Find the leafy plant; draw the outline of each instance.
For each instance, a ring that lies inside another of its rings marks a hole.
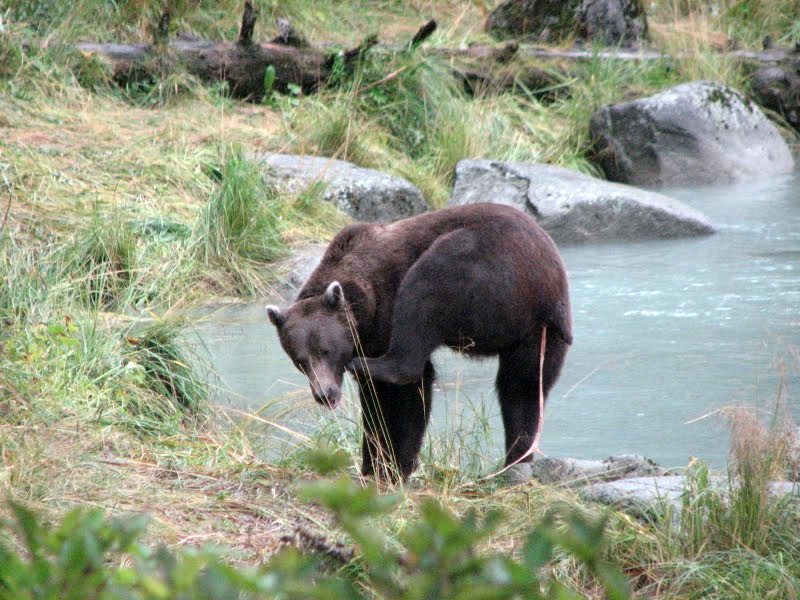
[[[275,69],[273,65],[268,65],[265,70],[263,83],[264,87],[264,95],[262,101],[263,104],[270,104],[272,101],[273,88],[275,83],[276,73]]]
[[[239,597],[241,593],[254,591],[261,587],[259,579],[250,572],[233,568],[219,560],[212,551],[189,551],[176,555],[162,546],[153,552],[141,543],[147,521],[145,517],[105,518],[101,510],[72,509],[56,528],[43,525],[33,512],[16,503],[9,503],[16,528],[22,541],[23,553],[0,543],[0,597],[4,600],[41,600],[58,598],[67,600],[132,598],[139,599],[196,598],[205,599]],[[127,558],[124,565],[117,562],[123,557]],[[11,528],[11,523],[4,523],[6,529]]]
[[[503,520],[502,512],[490,511],[482,520],[474,510],[460,518],[434,500],[427,500],[422,503],[419,516],[401,537],[399,551],[370,525],[370,520],[395,506],[401,500],[398,495],[380,495],[371,487],[361,487],[346,477],[309,484],[301,492],[306,499],[320,504],[332,512],[337,522],[360,549],[363,569],[380,597],[401,599],[444,598],[579,598],[556,581],[547,582],[541,573],[554,558],[557,551],[565,552],[584,565],[597,580],[609,599],[623,599],[629,596],[628,584],[617,569],[603,560],[605,519],[594,522],[577,511],[557,507],[548,512],[544,520],[526,536],[519,561],[509,555],[481,553],[481,544],[487,542]],[[321,463],[330,471],[330,460]]]

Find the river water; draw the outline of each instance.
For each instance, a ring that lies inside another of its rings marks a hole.
[[[598,458],[621,453],[643,454],[666,466],[681,466],[696,456],[717,467],[725,464],[728,442],[722,408],[735,405],[752,405],[767,414],[774,406],[781,381],[786,389],[780,394],[797,420],[800,415],[800,366],[797,352],[800,347],[800,177],[792,176],[755,183],[665,191],[701,211],[719,228],[716,235],[693,239],[564,247],[562,251],[571,283],[575,339],[560,379],[549,397],[541,447],[547,455]],[[284,355],[260,304],[248,306],[232,306],[217,311],[196,326],[220,382],[218,401],[259,413],[280,426],[307,432],[339,416],[313,404],[304,381]],[[494,442],[487,445],[496,462],[502,458],[502,429],[493,389],[496,361],[471,362],[445,350],[433,355],[441,382],[434,397],[433,430],[456,429],[487,422]]]

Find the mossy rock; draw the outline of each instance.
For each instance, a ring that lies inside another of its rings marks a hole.
[[[611,45],[633,45],[647,38],[648,30],[644,5],[641,0],[506,0],[491,13],[486,24],[487,31],[497,38],[525,37],[544,42],[556,42],[573,37]]]
[[[506,0],[497,7],[490,15],[486,24],[487,31],[498,38],[529,36],[544,41],[551,41],[565,38],[573,32],[575,12],[581,0]]]

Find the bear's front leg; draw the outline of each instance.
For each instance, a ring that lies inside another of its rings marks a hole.
[[[432,364],[428,361],[423,370],[423,375],[418,381],[404,385],[396,385],[378,380],[356,377],[360,390],[363,432],[362,449],[362,474],[391,482],[406,481],[417,466],[419,453],[430,413],[430,405],[434,372]]]
[[[377,358],[356,357],[347,365],[347,370],[362,378],[380,381],[400,386],[411,384],[423,378],[425,363],[418,365],[411,361],[398,359],[385,356]]]

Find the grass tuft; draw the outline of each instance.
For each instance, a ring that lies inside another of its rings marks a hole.
[[[78,292],[90,306],[98,308],[111,308],[120,304],[134,276],[137,254],[136,241],[129,226],[116,215],[112,215],[110,219],[104,219],[96,209],[88,227],[77,233],[65,261],[67,273],[75,281]]]
[[[332,204],[320,200],[319,186],[313,186],[294,195],[280,192],[272,185],[267,183],[255,164],[238,154],[233,154],[216,173],[220,183],[197,221],[192,248],[193,255],[200,264],[227,275],[232,291],[249,296],[267,291],[270,274],[263,271],[265,265],[281,257],[288,251],[290,243],[298,238],[307,238],[310,231],[315,238],[322,232],[330,232],[344,224],[345,219]]]
[[[738,407],[727,412],[731,430],[731,453],[727,478],[713,476],[705,465],[699,462],[692,465],[689,484],[677,519],[667,522],[660,530],[667,575],[675,589],[694,596],[718,598],[750,597],[771,592],[778,597],[793,597],[800,588],[800,542],[796,534],[800,525],[800,507],[796,496],[773,497],[770,492],[770,482],[782,479],[795,441],[795,433],[787,416],[778,409],[768,425],[750,408]]]
[[[208,390],[205,382],[197,371],[198,365],[196,356],[189,360],[179,338],[183,327],[181,323],[166,321],[160,321],[147,327],[140,336],[127,336],[129,347],[125,353],[125,369],[140,370],[141,383],[156,394],[158,398],[148,397],[141,401],[137,398],[132,405],[126,407],[130,413],[162,421],[166,421],[184,413],[195,414],[205,409],[208,398]]]

